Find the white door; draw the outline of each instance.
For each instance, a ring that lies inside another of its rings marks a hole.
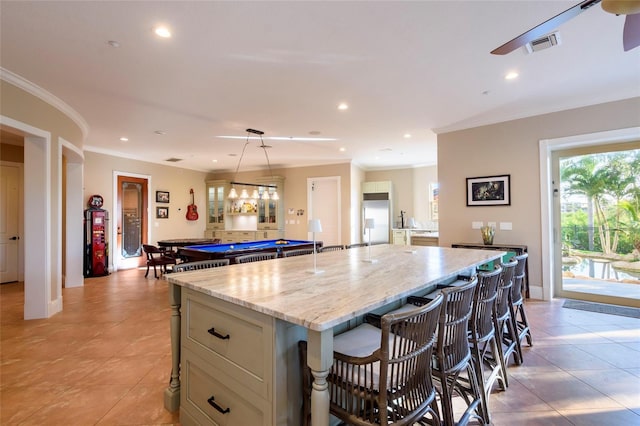
[[[18,221],[19,217],[19,199],[20,169],[18,166],[2,165],[0,175],[0,283],[18,281],[18,255],[19,225]]]
[[[316,235],[316,239],[323,242],[324,246],[341,244],[341,228],[340,183],[340,176],[333,177],[308,178],[308,219],[319,219],[322,227],[322,233]],[[308,239],[312,238],[310,233]]]

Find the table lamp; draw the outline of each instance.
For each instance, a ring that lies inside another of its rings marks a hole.
[[[373,218],[365,218],[364,227],[368,232],[368,258],[363,260],[364,261],[370,263],[374,263],[378,261],[376,260],[371,258],[371,233],[372,231],[375,227],[375,222]]]
[[[322,228],[321,223],[319,219],[310,219],[308,223],[308,232],[311,232],[313,236],[313,254],[314,268],[310,273],[316,274],[325,272],[317,269],[317,262],[316,255],[317,257],[316,240],[316,235],[315,237],[316,232],[322,232]]]

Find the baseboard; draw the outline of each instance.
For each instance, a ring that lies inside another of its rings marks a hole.
[[[49,317],[53,316],[53,315],[62,311],[63,303],[63,299],[61,295],[60,297],[55,300],[49,302],[48,313]]]
[[[531,286],[529,288],[530,299],[535,299],[544,300],[543,293],[543,287]]]

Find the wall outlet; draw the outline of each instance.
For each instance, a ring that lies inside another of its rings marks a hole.
[[[500,230],[512,230],[512,223],[510,222],[500,222]]]
[[[483,222],[481,221],[472,221],[472,229],[479,229],[483,226]]]

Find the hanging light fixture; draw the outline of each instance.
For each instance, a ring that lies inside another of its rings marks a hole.
[[[273,176],[267,150],[270,146],[265,145],[262,135],[265,133],[258,130],[251,129],[247,129],[247,132],[253,133],[259,135],[261,144],[260,146],[263,150],[265,154],[266,159],[270,175],[273,179]],[[269,197],[273,200],[280,200],[277,192],[277,188],[274,188],[274,192],[271,194],[269,194],[269,189],[265,187],[265,193],[263,193],[263,199],[265,200],[269,199]]]
[[[242,159],[244,155],[246,148],[249,143],[249,138],[247,134],[247,139],[238,162],[234,176],[234,178],[230,185],[232,185],[228,196],[229,199],[237,199],[238,195],[236,190],[234,186]],[[246,194],[246,190],[243,190],[243,194]],[[248,198],[248,195],[247,197],[244,198]]]
[[[264,144],[262,136],[264,132],[253,129],[246,129],[247,133],[247,138],[235,171],[234,178],[231,182],[231,188],[228,197],[230,199],[246,199],[279,200],[279,197],[277,191],[277,186],[273,185],[259,185],[248,183],[237,182],[236,180],[240,165],[244,155],[246,148],[250,141],[250,133],[258,135],[260,139],[260,144],[259,148],[262,148],[265,154],[270,175],[273,179],[273,175],[267,151],[266,151],[270,146]],[[245,188],[243,188],[239,196],[234,185],[236,184],[246,186],[250,186],[257,187],[252,192],[251,198]],[[264,192],[260,195],[258,191],[258,187],[265,187]],[[269,192],[270,188],[274,189],[273,193]]]

